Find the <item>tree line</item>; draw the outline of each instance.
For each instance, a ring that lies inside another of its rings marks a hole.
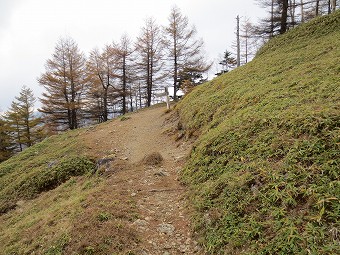
[[[15,98],[10,108],[0,118],[0,162],[49,135],[69,129],[75,129],[90,124],[104,122],[118,115],[122,115],[140,108],[151,106],[156,94],[163,90],[166,84],[171,83],[174,88],[173,99],[177,98],[176,92],[182,85],[193,86],[203,82],[203,74],[212,66],[205,58],[203,50],[204,44],[202,39],[197,38],[197,32],[194,26],[190,25],[187,17],[181,13],[179,8],[173,7],[168,18],[168,24],[164,26],[159,26],[153,18],[147,18],[137,38],[133,42],[126,33],[119,40],[92,50],[87,56],[80,49],[76,41],[70,37],[60,38],[56,44],[53,54],[46,62],[44,71],[37,79],[44,91],[39,99],[42,106],[38,109],[39,114],[33,110],[36,100],[31,89],[23,87],[19,96]]]
[[[171,76],[174,89],[174,99],[178,89],[184,81],[189,81],[196,85],[203,78],[202,73],[208,70],[211,65],[205,58],[203,54],[203,41],[196,38],[197,30],[189,25],[188,18],[182,14],[178,8],[174,7],[171,11],[168,21],[168,25],[164,27],[159,26],[153,18],[147,19],[134,43],[125,33],[120,40],[106,45],[101,49],[96,48],[92,50],[87,58],[72,38],[62,38],[57,42],[53,56],[46,62],[45,71],[38,79],[39,84],[43,86],[45,90],[40,100],[43,106],[38,110],[43,114],[45,123],[53,130],[75,129],[91,122],[104,122],[114,115],[127,113],[136,109],[151,106],[154,94],[161,89]]]
[[[74,129],[90,124],[104,122],[117,115],[123,114],[141,108],[150,106],[156,93],[167,83],[171,83],[174,88],[174,99],[179,88],[189,91],[192,87],[204,81],[203,74],[213,65],[205,59],[203,51],[204,44],[202,40],[196,38],[197,32],[194,26],[190,26],[188,18],[175,6],[170,13],[167,26],[159,26],[153,18],[148,18],[134,42],[125,33],[120,39],[102,47],[93,49],[87,56],[80,50],[76,42],[70,37],[62,38],[57,42],[52,56],[46,61],[45,70],[38,78],[38,82],[45,90],[40,98],[41,106],[38,113],[34,111],[35,97],[32,90],[24,86],[7,111],[0,116],[0,162],[40,141],[45,137],[63,130]],[[244,18],[243,24],[237,28],[238,39],[237,44],[239,56],[237,58],[227,49],[219,62],[222,67],[217,75],[227,72],[235,67],[249,62],[263,42],[319,15],[328,14],[336,10],[338,4],[336,0],[256,0],[260,5],[267,9],[268,15],[257,24],[250,23],[248,19]]]

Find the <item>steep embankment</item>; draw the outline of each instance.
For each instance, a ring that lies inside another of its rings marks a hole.
[[[340,232],[340,184],[339,180],[340,162],[340,10],[332,15],[318,18],[270,41],[252,62],[201,86],[188,95],[177,107],[182,125],[188,136],[199,136],[182,177],[184,182],[190,186],[192,203],[196,212],[194,219],[195,228],[208,252],[220,254],[335,254],[339,252]]]

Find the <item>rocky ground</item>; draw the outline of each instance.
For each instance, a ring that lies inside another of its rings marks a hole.
[[[190,151],[191,142],[178,139],[177,123],[171,113],[166,113],[165,107],[157,107],[127,116],[92,129],[88,129],[86,141],[88,146],[93,148],[92,153],[97,158],[102,158],[98,163],[104,174],[112,179],[112,187],[115,191],[130,197],[131,200],[135,201],[138,213],[136,219],[129,223],[138,235],[140,241],[134,245],[139,254],[161,255],[178,254],[203,254],[202,249],[193,238],[185,198],[185,187],[178,181],[178,175],[182,168]]]

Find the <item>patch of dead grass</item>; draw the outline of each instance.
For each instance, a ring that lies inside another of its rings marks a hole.
[[[144,165],[153,166],[157,166],[162,164],[163,160],[164,160],[162,155],[158,152],[152,152],[144,157],[142,161]]]

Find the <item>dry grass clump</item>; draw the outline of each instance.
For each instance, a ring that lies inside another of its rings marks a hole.
[[[146,155],[143,159],[142,163],[146,165],[153,166],[160,165],[163,161],[164,160],[162,156],[159,152],[153,152],[150,154]]]

